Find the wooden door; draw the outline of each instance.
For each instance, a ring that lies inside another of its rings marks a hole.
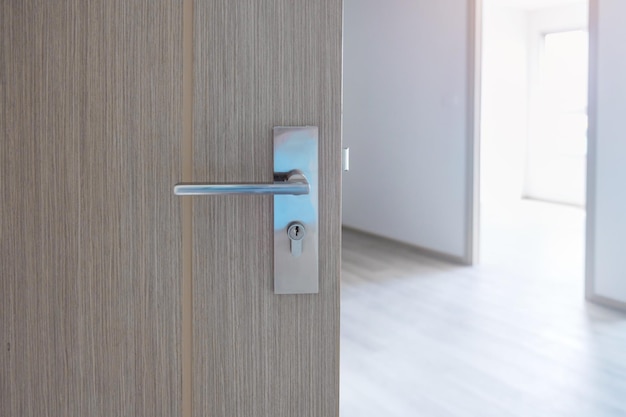
[[[180,5],[164,0],[50,1],[46,0],[9,0],[0,5],[0,138],[0,336],[3,342],[0,357],[0,416],[177,416],[181,407],[180,382],[180,272],[181,268],[180,203],[171,193],[171,184],[178,180],[181,124],[181,96]]]
[[[273,200],[272,196],[188,197],[193,199],[193,388],[194,417],[211,416],[325,417],[338,415],[338,321],[340,250],[341,58],[341,0],[218,0],[208,1],[196,0],[194,8],[194,61],[193,180],[199,182],[273,182],[273,126],[319,126],[320,137],[320,293],[313,295],[274,295],[273,290]]]
[[[10,0],[0,5],[0,292],[0,416],[326,416],[338,414],[338,330],[340,219],[340,143],[341,1],[111,0],[84,1]],[[271,128],[275,125],[314,125],[320,127],[320,294],[277,296],[272,292],[272,199],[263,197],[176,198],[171,187],[179,181],[272,181]]]

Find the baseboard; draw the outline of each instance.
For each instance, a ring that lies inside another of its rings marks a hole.
[[[593,294],[587,294],[586,297],[587,301],[600,305],[622,311],[626,311],[626,302],[617,301],[606,297]]]
[[[412,250],[422,255],[435,259],[459,265],[468,266],[468,262],[464,257],[452,255],[420,246],[411,244],[384,236],[352,227],[343,225],[341,230],[346,230],[350,232],[367,236],[388,242],[391,244],[407,248]]]
[[[580,209],[585,211],[586,207],[585,203],[582,205],[574,203],[558,201],[559,200],[553,200],[545,198],[541,198],[533,197],[525,194],[520,198],[523,200],[535,202],[544,203],[562,206]]]

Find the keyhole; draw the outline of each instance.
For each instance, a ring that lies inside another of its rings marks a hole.
[[[297,222],[293,222],[289,227],[287,231],[288,236],[291,241],[299,241],[303,239],[305,235],[306,231],[304,226],[301,223]]]

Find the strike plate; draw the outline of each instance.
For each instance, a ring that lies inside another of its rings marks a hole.
[[[297,170],[303,174],[311,187],[308,195],[274,195],[274,293],[279,294],[310,294],[319,292],[318,253],[318,127],[306,127],[274,127],[274,173],[285,173]],[[299,242],[292,242],[287,231],[293,225],[300,225],[304,227],[304,236]]]

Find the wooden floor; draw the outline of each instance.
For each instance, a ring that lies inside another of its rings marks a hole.
[[[412,249],[351,231],[344,231],[342,290],[341,371],[341,417],[424,417],[455,416],[584,417],[626,416],[626,314],[587,303],[583,299],[583,260],[584,212],[578,209],[539,203],[525,202],[502,210],[483,209],[482,262],[478,267],[457,266],[423,256]]]

